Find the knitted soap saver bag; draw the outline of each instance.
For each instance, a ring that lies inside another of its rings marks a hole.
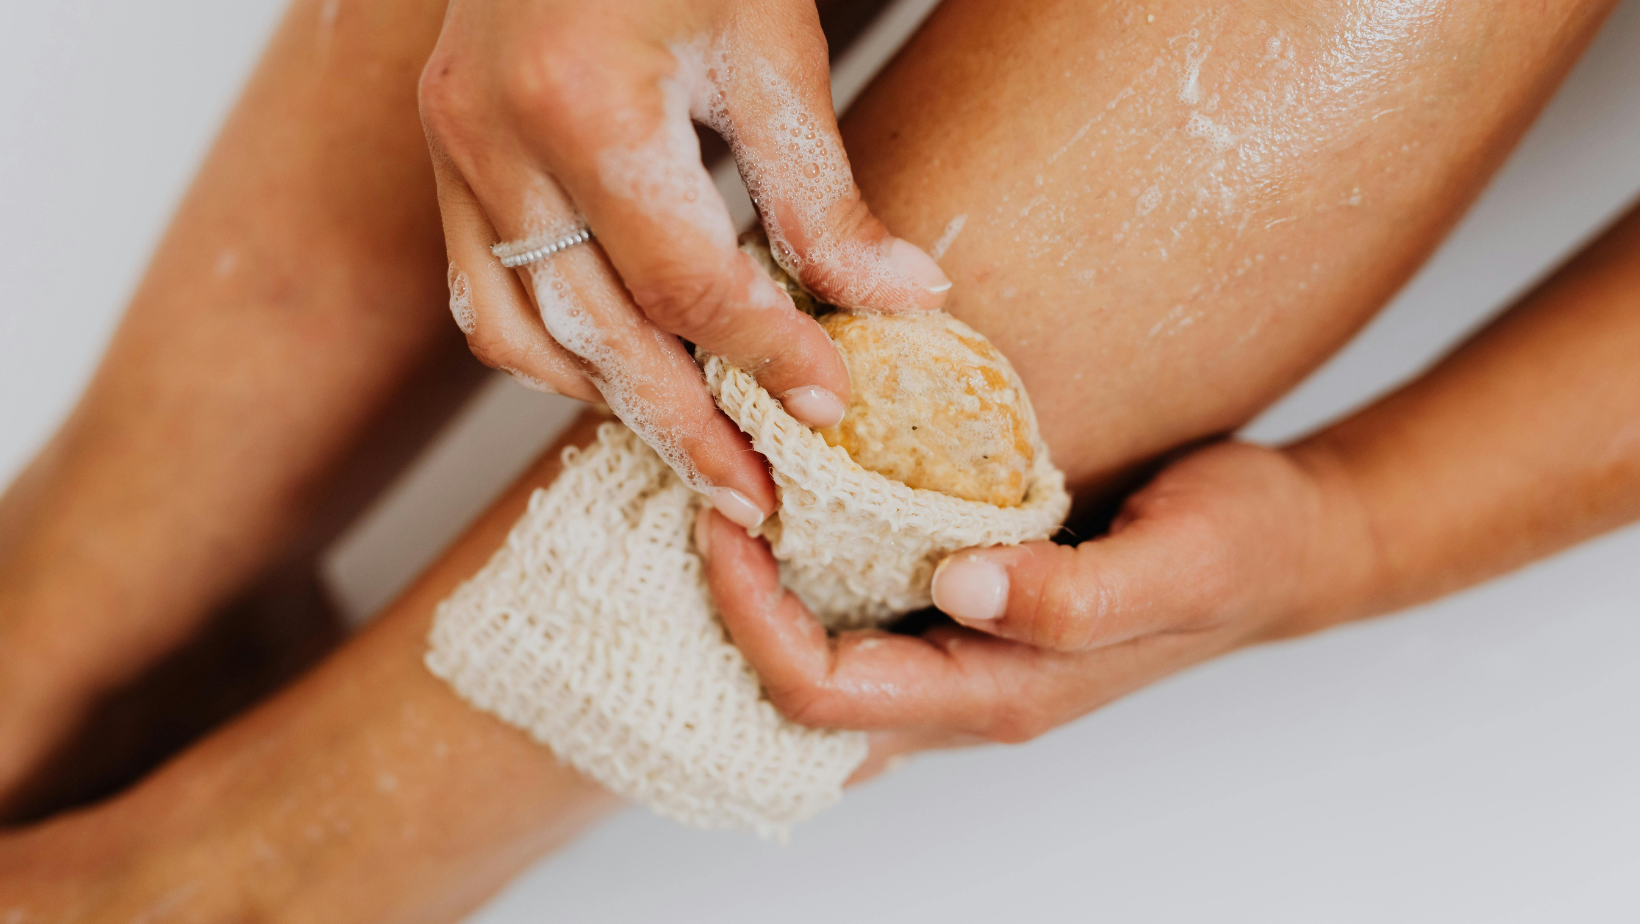
[[[534,491],[527,511],[486,566],[437,607],[425,663],[468,703],[526,731],[579,771],[616,793],[688,825],[779,835],[841,797],[842,785],[867,754],[863,732],[813,729],[788,721],[764,698],[756,674],[728,636],[712,602],[692,539],[692,524],[702,502],[650,448],[624,426],[610,423],[585,450],[566,449],[562,474],[551,486]],[[781,563],[782,581],[832,630],[878,625],[930,604],[932,571],[943,556],[961,548],[1022,542],[1050,537],[1069,510],[1063,479],[1037,437],[1026,500],[1017,508],[1004,508],[913,488],[866,469],[791,416],[748,374],[715,357],[703,356],[705,374],[719,405],[769,461],[779,496],[778,512],[759,528]]]

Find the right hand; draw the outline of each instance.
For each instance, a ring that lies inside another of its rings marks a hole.
[[[766,543],[705,510],[696,524],[695,541],[714,600],[733,641],[754,667],[773,706],[800,725],[872,732],[872,755],[859,773],[868,776],[894,757],[932,748],[1029,740],[1164,676],[1245,645],[1306,634],[1363,613],[1379,588],[1376,545],[1354,489],[1333,454],[1312,447],[1277,450],[1223,441],[1181,456],[1127,501],[1109,534],[1071,546],[1043,542],[961,551],[946,559],[934,576],[933,601],[955,621],[915,636],[870,629],[829,634],[796,596],[781,586],[778,564]]]
[[[823,331],[737,246],[735,227],[701,160],[692,120],[708,124],[727,138],[763,218],[777,260],[823,300],[842,306],[889,311],[937,308],[949,283],[930,256],[888,232],[863,203],[847,162],[831,104],[826,42],[810,0],[645,0],[617,5],[564,0],[452,0],[440,40],[421,78],[421,108],[430,139],[451,266],[452,306],[478,358],[566,396],[603,401],[734,522],[750,527],[774,509],[773,482],[745,437],[716,407],[683,337],[747,370],[798,419],[817,428],[839,420],[850,392],[846,367]],[[496,241],[560,237],[585,224],[596,239],[510,272],[489,251]]]

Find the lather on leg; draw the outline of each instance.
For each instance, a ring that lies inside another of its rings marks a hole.
[[[1593,35],[1613,3],[1603,0],[1543,5],[1352,1],[1133,4],[1058,0],[1000,6],[980,0],[947,0],[848,114],[842,126],[859,183],[878,214],[903,237],[943,252],[942,266],[955,283],[946,309],[985,334],[1015,363],[1032,395],[1047,442],[1074,487],[1090,487],[1182,443],[1234,429],[1297,382],[1361,326],[1416,269],[1487,181]]]

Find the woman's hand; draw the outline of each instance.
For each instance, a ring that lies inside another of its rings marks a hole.
[[[936,308],[949,284],[931,257],[887,231],[862,202],[841,143],[831,103],[826,43],[812,1],[682,0],[611,4],[545,0],[454,0],[420,85],[423,118],[430,138],[450,259],[452,309],[478,358],[538,386],[582,399],[604,401],[735,522],[750,526],[774,507],[772,483],[742,434],[717,410],[698,369],[679,338],[695,342],[748,370],[800,420],[821,427],[839,419],[850,391],[846,368],[822,330],[737,246],[736,228],[703,163],[692,121],[706,124],[727,139],[782,265],[825,300],[841,305],[890,310]],[[585,225],[596,239],[512,271],[503,268],[489,248],[498,241],[557,240]]]
[[[962,627],[936,629],[918,637],[854,631],[832,640],[792,595],[782,590],[769,549],[709,510],[697,526],[697,542],[707,554],[707,576],[724,621],[783,713],[804,724],[881,731],[878,757],[967,740],[1019,741],[1033,737],[1166,674],[1245,644],[1311,632],[1351,618],[1393,610],[1479,581],[1640,517],[1640,390],[1634,387],[1634,359],[1640,352],[1640,219],[1637,207],[1529,297],[1421,378],[1309,438],[1279,451],[1226,441],[1191,452],[1169,465],[1127,502],[1108,536],[1070,547],[1041,543],[956,553],[935,572],[933,598]]]
[[[845,632],[833,640],[796,597],[779,587],[777,565],[765,544],[708,510],[697,526],[697,541],[707,552],[708,579],[732,637],[761,675],[770,698],[784,714],[804,724],[885,732],[874,743],[874,757],[966,742],[1028,740],[1166,674],[1248,643],[1314,629],[1348,606],[1371,572],[1372,545],[1348,486],[1321,454],[1283,452],[1232,442],[1209,446],[1175,462],[1128,500],[1109,535],[1072,547],[1043,542],[958,553],[943,564],[933,585],[937,605],[961,624],[911,636],[875,631]]]

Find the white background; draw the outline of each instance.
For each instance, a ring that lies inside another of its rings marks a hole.
[[[1163,683],[1029,746],[925,757],[799,829],[787,848],[729,834],[699,834],[631,810],[538,867],[477,917],[492,924],[545,920],[711,922],[1087,920],[1316,922],[1640,921],[1640,531],[1630,529],[1434,606],[1307,640],[1240,654]],[[0,24],[0,477],[13,474],[73,402],[170,211],[277,15],[278,0],[68,0],[8,5]],[[1477,208],[1433,261],[1360,339],[1254,427],[1255,436],[1277,439],[1351,406],[1419,368],[1609,219],[1640,187],[1640,0],[1628,0]],[[564,407],[499,381],[331,556],[326,568],[339,599],[367,614],[549,437]]]

